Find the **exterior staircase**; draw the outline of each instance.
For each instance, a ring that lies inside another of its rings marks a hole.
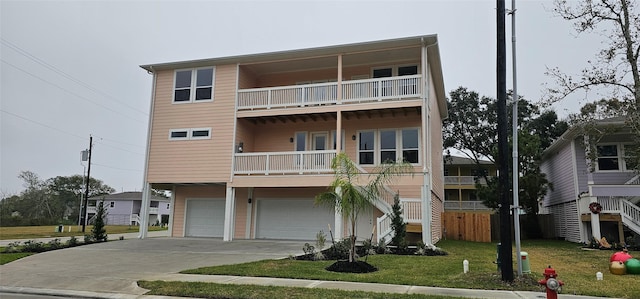
[[[377,240],[379,241],[384,238],[385,242],[389,243],[393,237],[394,233],[391,227],[391,217],[389,216],[392,212],[392,205],[394,204],[395,192],[387,186],[384,186],[379,199],[374,202],[374,206],[384,214],[380,217],[377,217],[376,222]],[[412,224],[421,224],[422,208],[422,204],[420,199],[416,199],[400,198],[400,202],[402,207],[402,216],[407,223]],[[362,173],[368,173],[364,168],[357,166],[358,170]]]

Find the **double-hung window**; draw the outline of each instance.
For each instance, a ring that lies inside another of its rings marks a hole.
[[[633,144],[615,143],[605,144],[597,145],[597,171],[630,171],[636,168],[635,160],[634,157]]]
[[[598,170],[603,171],[615,171],[620,170],[619,160],[618,145],[616,144],[609,144],[605,145],[598,145],[597,148],[598,156],[597,160]]]
[[[412,129],[401,129],[402,147],[402,157],[404,161],[409,163],[416,164],[419,162],[419,133],[417,127]]]
[[[374,148],[375,136],[375,131],[363,131],[358,134],[359,135],[358,154],[359,158],[358,162],[362,165],[374,165],[375,146]]]
[[[212,66],[207,68],[203,68],[184,70],[179,70],[175,72],[174,91],[174,97],[173,102],[176,103],[192,102],[207,101],[213,101],[213,95],[214,69]]]
[[[397,148],[396,139],[396,130],[380,130],[380,163],[392,163],[396,161],[396,146]]]

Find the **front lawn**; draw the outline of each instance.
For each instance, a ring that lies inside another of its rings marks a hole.
[[[311,262],[286,259],[280,260],[270,260],[234,265],[207,267],[185,271],[181,273],[200,274],[278,277],[342,281],[352,281],[460,288],[543,291],[541,287],[537,286],[536,281],[542,278],[542,273],[549,264],[556,269],[559,279],[566,283],[561,293],[596,296],[628,298],[640,298],[640,275],[612,275],[608,270],[610,255],[615,251],[582,250],[579,244],[561,241],[536,240],[522,242],[522,250],[528,252],[532,273],[512,284],[503,283],[494,263],[496,256],[496,244],[460,241],[444,240],[436,244],[450,255],[444,256],[412,256],[374,255],[368,257],[368,262],[377,267],[380,271],[364,274],[333,273],[323,269],[333,261]],[[471,271],[464,275],[462,264],[465,259],[469,261]],[[596,272],[603,272],[604,280],[596,281]],[[514,270],[516,268],[514,255]]]

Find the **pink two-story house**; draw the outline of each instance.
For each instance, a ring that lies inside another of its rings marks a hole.
[[[144,178],[147,197],[150,188],[171,190],[170,234],[174,237],[219,237],[229,241],[235,239],[289,239],[312,240],[321,229],[329,237],[329,226],[334,236],[341,238],[347,235],[346,221],[332,209],[314,205],[314,197],[327,189],[333,178],[330,161],[339,152],[344,152],[360,166],[363,179],[382,161],[403,159],[414,165],[414,174],[399,178],[371,210],[361,214],[357,234],[359,239],[370,238],[391,240],[389,217],[394,192],[399,192],[404,209],[405,220],[420,226],[423,242],[433,244],[441,238],[441,216],[444,198],[442,143],[442,119],[447,116],[444,84],[436,34],[404,38],[268,53],[142,65],[153,77],[147,153]]]

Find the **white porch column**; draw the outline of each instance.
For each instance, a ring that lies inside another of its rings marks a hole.
[[[248,188],[248,197],[247,202],[248,200],[247,207],[246,221],[245,232],[245,239],[250,239],[251,237],[251,231],[252,223],[251,225],[252,219],[252,207],[253,203],[255,200],[253,194],[254,189],[255,188],[252,187]]]
[[[169,214],[169,218],[168,229],[169,237],[173,237],[173,230],[174,216],[176,197],[176,188],[174,185],[171,191],[170,205]]]
[[[235,188],[231,187],[226,187],[225,215],[223,237],[223,241],[231,241],[233,237],[234,226],[235,204]]]
[[[595,214],[591,212],[590,211],[591,220],[591,224],[592,234],[595,239],[599,241],[601,239],[600,222],[599,218],[600,214]],[[593,196],[589,196],[589,201],[590,203],[597,202],[597,197]]]
[[[149,212],[150,200],[150,191],[151,187],[148,182],[144,184],[143,190],[140,214],[140,221],[139,234],[138,238],[143,239],[147,237],[148,227]]]
[[[342,214],[335,210],[335,220],[333,232],[334,238],[336,242],[342,240],[343,238],[343,225],[344,227],[343,221]]]
[[[431,156],[430,119],[429,82],[430,82],[428,58],[427,53],[427,45],[422,45],[422,79],[423,87],[421,113],[421,125],[422,131],[421,142],[423,173],[423,181],[421,189],[422,215],[421,219],[422,229],[422,240],[425,245],[433,247],[432,240],[432,214],[431,189]]]

